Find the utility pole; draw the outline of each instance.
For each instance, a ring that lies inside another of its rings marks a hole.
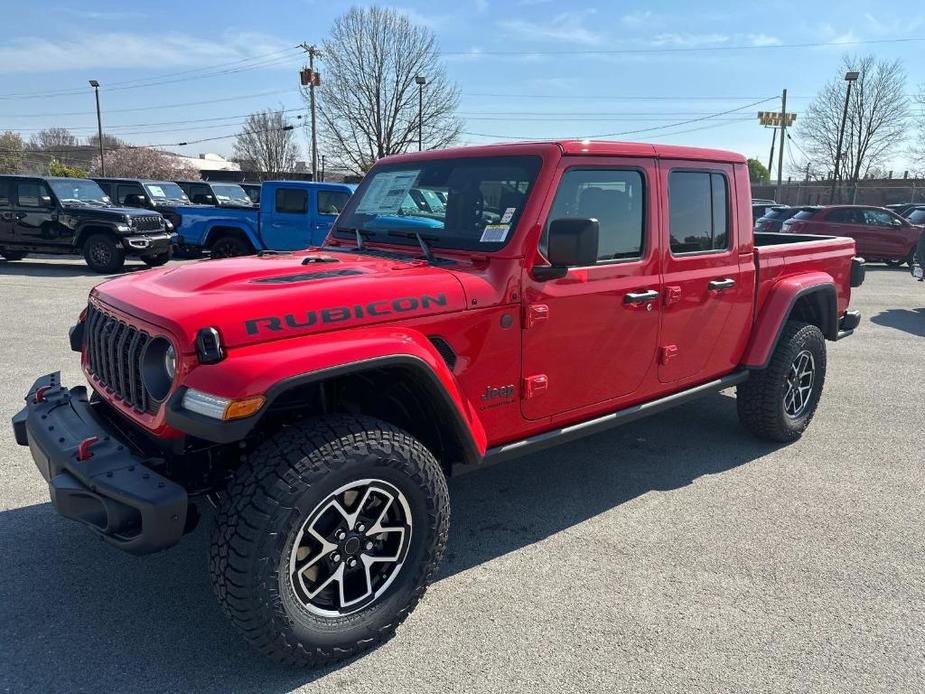
[[[101,176],[105,176],[104,149],[103,138],[103,134],[101,122],[101,113],[99,95],[99,82],[96,80],[89,80],[90,86],[94,89],[95,93],[96,108],[98,125],[98,141],[100,156],[100,170]]]
[[[415,79],[418,86],[419,98],[418,129],[418,151],[422,151],[422,138],[423,116],[423,89],[426,82],[426,76],[418,75]]]
[[[304,87],[308,85],[311,117],[311,168],[313,180],[318,180],[317,133],[316,122],[316,110],[315,87],[320,85],[320,74],[314,71],[314,59],[321,56],[319,49],[313,44],[302,42],[300,46],[309,56],[309,64],[308,69],[301,72],[301,82]]]
[[[773,169],[773,160],[776,142],[777,128],[772,128],[772,141],[769,156],[768,170],[769,178]]]
[[[848,71],[844,78],[847,83],[846,94],[836,150],[834,173],[831,186],[829,203],[833,205],[834,201],[839,171],[844,133],[852,86],[852,83],[858,79],[859,75],[858,71]]]
[[[776,196],[777,202],[782,202],[782,177],[783,163],[784,147],[786,139],[787,115],[786,109],[787,91],[785,88],[782,93],[782,101],[780,117],[780,125],[781,135],[778,161],[777,180],[777,189]]]
[[[324,154],[322,154],[321,159],[320,181],[323,182],[325,181],[325,160],[326,158]]]

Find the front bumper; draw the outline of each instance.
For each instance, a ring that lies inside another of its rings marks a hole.
[[[153,471],[146,463],[155,462],[135,454],[130,446],[107,427],[105,420],[97,415],[88,400],[86,388],[80,386],[69,390],[62,386],[58,372],[38,378],[26,397],[26,406],[11,419],[17,443],[29,447],[35,463],[48,484],[52,503],[63,516],[81,522],[109,543],[133,554],[146,554],[175,545],[184,533],[189,503],[186,489]]]
[[[143,235],[136,235],[126,236],[122,238],[122,242],[123,246],[126,251],[145,255],[158,255],[166,252],[170,250],[171,246],[176,244],[177,233],[161,233],[163,234]]]

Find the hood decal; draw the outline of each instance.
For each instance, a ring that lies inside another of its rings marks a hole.
[[[253,281],[256,283],[267,284],[284,284],[321,279],[325,279],[355,275],[365,274],[359,270],[353,269],[339,269],[326,271],[298,273],[299,274],[277,276],[262,278]]]
[[[435,307],[444,307],[449,304],[446,295],[442,292],[437,294],[406,297],[390,300],[386,299],[350,306],[338,306],[316,310],[250,319],[244,321],[245,329],[248,335],[255,335],[308,328],[319,323],[327,324],[361,320],[396,313],[406,314]]]

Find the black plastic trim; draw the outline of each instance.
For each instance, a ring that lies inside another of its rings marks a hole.
[[[852,288],[860,287],[864,281],[866,276],[865,259],[858,257],[854,257],[851,261],[850,284]]]
[[[70,328],[68,332],[70,349],[75,352],[81,352],[83,346],[85,327],[85,321],[82,320]]]
[[[703,396],[744,382],[749,376],[749,371],[741,370],[721,378],[648,402],[626,408],[600,417],[570,425],[520,440],[495,447],[486,451],[485,462],[493,464],[538,451],[611,429],[666,410]]]
[[[854,310],[848,310],[841,318],[839,322],[839,329],[835,339],[837,341],[845,338],[851,336],[859,325],[861,320],[861,315],[860,311]]]
[[[753,370],[758,370],[766,368],[779,342],[785,326],[789,319],[797,302],[804,297],[816,293],[824,293],[829,294],[833,311],[827,322],[831,324],[821,329],[825,338],[833,341],[837,339],[838,330],[837,307],[837,294],[834,286],[830,284],[818,284],[799,291],[792,297],[785,316],[778,327],[773,343],[769,351],[767,360],[759,366],[749,366]]]

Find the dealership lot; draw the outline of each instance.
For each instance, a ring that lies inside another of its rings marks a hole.
[[[443,572],[394,640],[377,650],[329,672],[279,670],[249,651],[221,614],[209,591],[206,563],[208,515],[195,533],[170,552],[140,559],[121,554],[55,514],[27,450],[16,446],[7,424],[0,431],[0,691],[150,690],[267,691],[496,691],[510,688],[561,691],[668,689],[686,691],[917,691],[925,687],[925,573],[923,438],[925,426],[925,285],[913,282],[907,270],[874,265],[851,303],[865,315],[856,336],[829,347],[829,372],[819,412],[804,439],[786,448],[759,442],[739,428],[730,392],[711,397],[628,427],[452,480],[453,524]],[[99,277],[77,259],[0,263],[3,380],[0,401],[8,418],[37,376],[60,368],[66,384],[82,382],[76,356],[67,349],[67,332]]]

